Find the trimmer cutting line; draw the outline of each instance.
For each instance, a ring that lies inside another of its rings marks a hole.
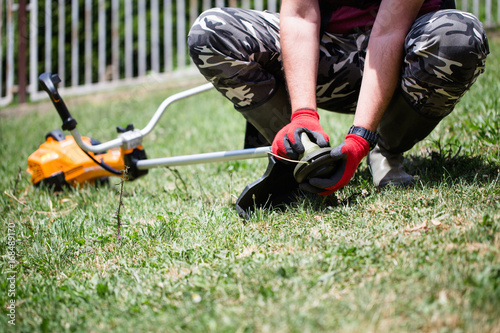
[[[320,148],[309,140],[306,134],[301,137],[306,149],[303,159],[294,163],[282,161],[272,155],[271,147],[264,147],[148,159],[142,143],[144,137],[152,131],[167,108],[174,102],[212,89],[213,85],[209,83],[172,95],[162,102],[145,128],[139,131],[131,124],[125,128],[117,127],[118,138],[102,143],[87,137],[82,137],[76,128],[77,122],[71,115],[57,89],[57,84],[62,82],[57,74],[44,73],[39,76],[39,81],[43,90],[46,91],[62,120],[62,129],[69,131],[71,135],[65,136],[59,129],[46,134],[46,140],[28,159],[28,171],[31,175],[31,181],[36,186],[43,184],[58,189],[71,185],[93,184],[110,176],[123,176],[125,169],[128,180],[134,180],[146,174],[150,168],[187,165],[268,157],[269,163],[266,171],[262,177],[247,186],[236,201],[236,209],[243,218],[250,218],[248,213],[257,208],[278,208],[293,201],[298,189],[298,184],[313,176],[330,174],[335,168],[327,163],[331,148]]]

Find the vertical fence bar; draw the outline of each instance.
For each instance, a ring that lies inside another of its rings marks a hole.
[[[145,5],[146,7],[145,1],[138,1],[138,39],[137,43],[138,47],[137,51],[138,53],[138,77],[145,76],[146,72],[146,10]]]
[[[215,2],[215,6],[219,8],[224,7],[225,7],[225,1],[223,0],[216,0]]]
[[[3,74],[3,68],[4,70],[3,61],[3,48],[4,42],[3,44],[4,39],[3,30],[3,23],[4,21],[3,16],[3,12],[4,4],[3,0],[0,0],[0,106],[3,105],[3,93],[2,95],[3,88],[3,81],[4,83]]]
[[[486,0],[485,3],[485,18],[486,24],[487,26],[491,26],[493,22],[492,19],[492,0]]]
[[[202,7],[203,11],[210,9],[212,7],[211,2],[210,0],[203,0]]]
[[[18,43],[17,50],[17,57],[16,61],[17,65],[17,91],[19,99],[19,103],[25,103],[27,98],[27,93],[26,89],[27,85],[27,58],[28,36],[32,37],[28,29],[29,25],[27,19],[27,9],[28,5],[26,0],[19,0],[18,4],[17,21],[18,19],[17,30]]]
[[[105,0],[99,0],[98,5],[98,82],[104,82],[106,78],[105,76],[106,74],[106,9]]]
[[[132,8],[132,4],[131,0],[125,0],[124,13],[125,11],[125,72],[125,78],[132,78],[133,74],[133,29]]]
[[[45,10],[44,14],[45,20],[45,71],[51,72],[52,68],[52,42],[53,44],[52,33],[53,29],[52,28],[53,15],[52,14],[52,1],[45,1]]]
[[[89,86],[92,82],[92,67],[93,69],[92,62],[92,0],[85,0],[84,25],[85,32],[84,35],[84,84]]]
[[[468,11],[468,0],[462,0],[461,3],[461,8],[459,8],[463,11]]]
[[[473,0],[473,7],[472,12],[475,16],[479,18],[480,13],[479,12],[479,0]]]
[[[168,73],[173,70],[173,28],[172,30],[173,25],[172,4],[172,0],[164,0],[164,20],[163,24],[164,34],[164,71]]]
[[[9,104],[12,100],[13,93],[12,90],[14,73],[13,72],[13,62],[14,64],[13,55],[14,42],[13,21],[13,0],[7,0],[6,3],[5,14],[6,18],[5,23],[5,37],[6,41],[5,46],[5,72],[3,72],[3,63],[4,58],[1,57],[3,44],[0,47],[0,59],[2,62],[0,62],[0,74],[5,76],[5,87],[4,85],[5,93],[3,97],[1,93],[3,81],[3,76],[0,76],[0,106]],[[2,26],[3,22],[0,22],[0,26]],[[3,0],[1,4],[3,8]],[[2,34],[0,37],[4,38]]]
[[[14,15],[13,0],[7,0],[7,26],[6,31],[7,35],[6,66],[6,96],[8,102],[12,101],[13,96],[14,74],[14,21],[13,17]]]
[[[29,39],[29,45],[30,49],[29,56],[30,60],[29,64],[30,68],[29,73],[30,82],[29,91],[32,97],[37,94],[38,88],[38,65],[39,61],[38,56],[38,41],[39,43],[38,34],[38,0],[31,0],[30,10]],[[26,38],[29,36],[20,36],[20,38]]]
[[[119,0],[112,0],[111,7],[112,5],[111,12],[111,30],[112,35],[111,39],[112,47],[112,80],[116,81],[120,79],[120,36],[119,15],[120,17],[119,8]]]
[[[160,73],[160,63],[159,40],[159,5],[158,0],[151,0],[151,10],[150,8],[151,16],[151,25],[150,23],[151,31],[151,70],[156,73]]]
[[[190,0],[189,13],[189,28],[191,27],[199,15],[198,5],[198,1],[196,0]],[[192,61],[190,57],[187,57],[190,65],[192,62]]]
[[[242,8],[246,9],[250,9],[250,0],[242,0]]]
[[[78,86],[79,82],[79,29],[78,25],[79,23],[79,0],[72,0],[71,3],[71,83],[73,87]]]
[[[65,83],[65,53],[65,17],[66,19],[65,10],[65,0],[59,0],[58,5],[58,73],[62,81],[58,86],[64,87]]]
[[[184,0],[176,0],[177,9],[176,7],[177,32],[176,37],[177,35],[177,41],[176,45],[177,49],[177,66],[179,70],[185,68],[186,48],[186,36],[185,38],[186,30],[186,25],[185,8],[185,4]]]
[[[254,7],[255,7],[254,9],[262,11],[264,10],[264,5],[263,0],[255,0],[254,3]]]
[[[267,9],[272,12],[276,12],[277,8],[277,4],[276,0],[268,0],[268,7]]]
[[[189,3],[189,26],[191,26],[199,15],[198,6],[198,1],[196,0],[190,0]]]

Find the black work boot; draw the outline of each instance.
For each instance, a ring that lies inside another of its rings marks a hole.
[[[391,184],[397,186],[405,186],[411,184],[414,180],[412,176],[406,173],[402,165],[403,159],[403,153],[409,150],[418,142],[428,136],[441,120],[443,118],[428,118],[418,113],[405,99],[400,91],[396,91],[390,104],[383,116],[377,130],[379,137],[378,143],[368,156],[368,162],[373,178],[374,186],[381,187]]]
[[[390,184],[397,186],[403,186],[410,185],[415,179],[405,171],[402,164],[404,159],[402,153],[398,154],[392,154],[377,144],[368,155],[368,161],[372,175],[374,185],[378,187],[383,187]]]
[[[271,145],[274,138],[278,131],[290,122],[291,114],[291,109],[289,99],[285,89],[282,85],[278,85],[273,92],[266,100],[256,105],[241,108],[235,107],[236,110],[240,112],[247,121],[245,137],[245,144],[244,148],[252,148]]]

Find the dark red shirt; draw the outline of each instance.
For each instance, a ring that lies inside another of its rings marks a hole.
[[[372,27],[379,9],[380,3],[376,3],[369,5],[365,8],[358,8],[347,6],[343,6],[333,11],[326,29],[327,32],[338,34],[344,34],[353,32],[360,29],[364,31],[368,30]],[[442,4],[443,0],[426,0],[423,4],[419,13],[418,16],[420,16],[440,9]]]

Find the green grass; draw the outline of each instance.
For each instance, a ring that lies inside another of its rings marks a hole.
[[[109,185],[98,188],[89,187],[57,193],[32,186],[26,173],[27,158],[44,139],[46,132],[61,126],[55,111],[0,117],[0,247],[2,252],[0,302],[4,304],[0,318],[0,332],[9,329],[30,332],[92,331],[311,332],[321,331],[352,332],[497,332],[500,328],[500,164],[499,141],[500,41],[493,38],[486,72],[448,118],[426,140],[407,153],[407,168],[420,179],[413,188],[375,190],[364,161],[350,185],[326,200],[307,198],[284,212],[259,211],[245,224],[237,215],[233,204],[245,185],[261,176],[266,166],[265,159],[177,167],[180,177],[170,169],[154,169],[145,177],[124,185],[121,240],[116,239],[116,212],[119,201],[119,179],[114,178]],[[244,123],[228,102],[213,91],[174,104],[144,144],[150,158],[242,148]],[[141,86],[113,98],[94,99],[67,98],[67,102],[79,124],[80,132],[103,141],[114,138],[113,127],[133,122],[137,128],[143,128],[164,98],[178,91]],[[8,226],[10,222],[16,234],[15,328],[8,324],[9,295]],[[322,120],[333,141],[340,143],[353,117],[322,112]]]

